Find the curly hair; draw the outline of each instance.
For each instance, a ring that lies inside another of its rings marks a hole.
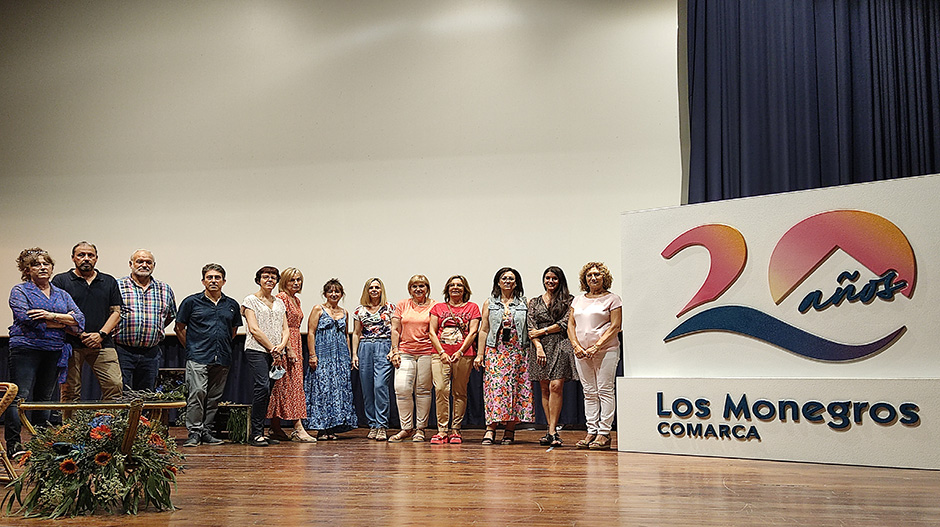
[[[587,272],[594,268],[598,269],[603,278],[603,283],[602,285],[604,290],[609,290],[613,282],[613,278],[607,266],[602,262],[587,262],[581,269],[579,275],[580,287],[581,291],[588,292],[590,291],[586,278]]]
[[[29,271],[31,266],[41,258],[53,267],[55,263],[49,253],[43,249],[38,247],[23,249],[16,260],[18,268],[21,273],[21,279],[25,282],[30,281]]]

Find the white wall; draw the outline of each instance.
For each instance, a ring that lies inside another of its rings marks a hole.
[[[428,274],[436,299],[447,275],[466,274],[481,303],[497,267],[517,266],[531,295],[540,292],[539,275],[547,265],[562,265],[573,284],[583,261],[606,260],[620,279],[619,212],[679,204],[681,188],[677,62],[677,4],[659,1],[389,1],[368,0],[353,2],[266,1],[186,2],[24,2],[0,6],[0,256],[0,286],[5,290],[20,280],[13,260],[22,248],[41,245],[57,259],[56,272],[70,268],[69,249],[82,238],[99,245],[99,270],[124,276],[128,256],[138,246],[152,249],[158,260],[156,276],[171,283],[179,298],[201,289],[199,271],[204,262],[217,261],[229,271],[226,293],[238,299],[255,290],[252,273],[262,265],[299,266],[306,275],[305,309],[310,310],[323,282],[334,275],[347,285],[347,307],[354,307],[364,279],[377,274],[387,282],[393,300],[405,297],[405,281],[414,273]],[[11,315],[2,309],[0,319],[4,334]]]

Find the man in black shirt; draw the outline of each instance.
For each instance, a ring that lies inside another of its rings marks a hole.
[[[185,376],[188,391],[186,411],[186,424],[189,434],[182,447],[195,447],[201,444],[214,445],[222,444],[222,440],[214,437],[210,432],[226,382],[232,358],[232,343],[238,326],[242,325],[239,302],[222,294],[222,287],[225,283],[225,271],[220,264],[211,263],[204,266],[202,271],[204,291],[186,297],[179,306],[175,328],[176,336],[185,347],[187,358]]]
[[[69,293],[86,318],[85,331],[78,336],[69,335],[68,339],[73,348],[68,367],[66,383],[62,386],[61,401],[76,401],[81,400],[82,369],[85,362],[89,363],[101,387],[101,400],[114,400],[122,395],[122,376],[117,354],[111,335],[120,320],[120,311],[123,301],[116,280],[111,276],[96,270],[97,250],[93,244],[83,241],[75,245],[72,250],[73,269],[55,276],[52,280],[53,284]]]

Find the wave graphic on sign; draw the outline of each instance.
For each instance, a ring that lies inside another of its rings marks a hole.
[[[708,331],[723,331],[740,334],[760,340],[804,357],[829,362],[843,362],[863,359],[878,353],[888,347],[906,331],[905,325],[882,338],[870,343],[857,345],[845,344],[828,340],[800,329],[753,308],[742,306],[719,306],[700,312],[682,323],[665,337],[664,341],[668,342],[691,334]]]

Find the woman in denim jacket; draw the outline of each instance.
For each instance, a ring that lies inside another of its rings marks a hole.
[[[484,445],[494,444],[497,425],[502,423],[506,427],[500,444],[508,445],[514,443],[514,429],[519,422],[533,422],[534,416],[531,389],[527,368],[527,353],[529,342],[526,324],[527,305],[519,272],[509,267],[504,267],[495,274],[492,295],[483,305],[478,347],[479,352],[474,362],[474,368],[483,367],[483,394],[485,407],[486,429],[483,440]]]

